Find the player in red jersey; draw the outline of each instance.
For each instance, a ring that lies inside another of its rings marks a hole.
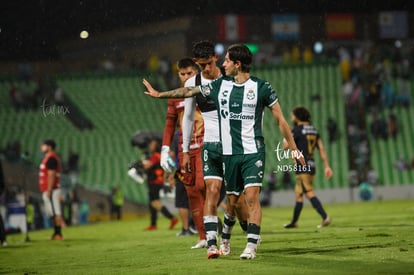
[[[41,151],[45,155],[40,165],[39,174],[39,186],[47,215],[52,218],[54,227],[54,233],[52,236],[52,240],[63,240],[61,229],[63,222],[62,218],[61,205],[60,175],[61,169],[61,162],[59,157],[55,151],[56,145],[55,140],[49,139],[44,141],[41,147]]]
[[[178,219],[169,211],[167,207],[163,205],[160,199],[160,191],[164,186],[164,172],[160,165],[160,148],[159,141],[153,138],[149,143],[148,147],[149,155],[147,159],[142,160],[143,167],[147,173],[148,191],[149,198],[150,204],[149,203],[150,215],[151,215],[150,220],[151,224],[145,230],[157,230],[157,216],[159,210],[164,216],[170,220],[169,229],[173,229],[176,224],[178,223]]]
[[[203,120],[200,111],[197,112],[193,130],[193,136],[191,141],[189,154],[191,159],[192,173],[182,173],[181,179],[184,184],[188,199],[189,207],[194,223],[199,235],[199,242],[191,248],[204,248],[207,244],[206,239],[206,235],[203,222],[203,210],[205,198],[205,189],[201,158],[201,151],[203,143],[204,131]],[[182,163],[183,154],[182,145],[182,119],[184,111],[184,99],[170,99],[168,102],[167,116],[164,131],[161,154],[161,165],[166,172],[171,172],[168,160],[170,152],[170,147],[177,127],[180,132],[180,138],[178,146],[178,157],[179,163]],[[198,68],[191,58],[183,58],[178,63],[178,74],[182,86],[188,78],[198,74]],[[183,216],[183,225],[188,228],[188,224],[185,224]],[[181,198],[180,205],[184,205]]]

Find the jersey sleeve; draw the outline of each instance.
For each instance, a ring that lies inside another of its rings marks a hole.
[[[58,162],[56,158],[54,157],[50,157],[46,163],[46,166],[47,170],[57,170],[58,164]]]
[[[190,97],[192,98],[186,98],[184,101],[184,113],[182,121],[182,131],[183,139],[182,144],[183,152],[189,152],[192,135],[193,131],[194,123],[194,115],[196,108],[196,101],[194,97]]]
[[[217,94],[219,90],[222,78],[223,77],[216,79],[207,84],[201,85],[199,89],[200,89],[201,94],[205,97],[214,97],[214,94]]]
[[[264,103],[267,107],[271,107],[273,105],[278,101],[278,97],[275,90],[273,88],[269,82],[264,82],[262,85],[264,93],[263,95]]]
[[[295,127],[292,129],[292,135],[295,142],[297,143],[297,140],[299,136],[298,129],[299,128]]]
[[[199,89],[200,89],[201,94],[205,97],[209,97],[211,92],[211,87],[210,82],[209,84],[201,85]]]

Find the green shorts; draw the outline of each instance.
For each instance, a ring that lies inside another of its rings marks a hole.
[[[223,174],[222,151],[221,142],[206,142],[203,144],[202,155],[203,169],[204,179],[216,179],[223,180]]]
[[[243,192],[245,188],[253,186],[257,186],[261,187],[262,185],[265,167],[265,152],[260,152],[258,153],[243,155],[223,155],[224,173],[224,180],[226,187],[226,194],[232,194],[239,195]]]

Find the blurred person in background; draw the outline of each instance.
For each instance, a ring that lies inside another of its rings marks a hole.
[[[142,160],[142,165],[147,173],[147,178],[149,197],[150,225],[145,229],[149,231],[153,230],[157,230],[157,216],[159,211],[167,218],[170,220],[169,229],[173,229],[178,222],[178,218],[174,217],[172,213],[163,205],[160,199],[160,191],[164,186],[164,173],[161,167],[160,162],[161,157],[160,150],[160,145],[158,139],[153,139],[149,142],[148,146],[149,158]]]
[[[0,245],[3,246],[7,246],[7,241],[5,227],[5,216],[6,210],[5,203],[6,205],[5,188],[4,177],[1,162],[0,163]]]
[[[317,148],[323,161],[325,177],[329,179],[333,173],[328,161],[327,155],[317,129],[311,125],[311,116],[308,110],[302,106],[297,106],[292,111],[291,118],[295,126],[292,131],[295,142],[298,148],[302,153],[306,160],[306,165],[296,165],[296,182],[295,191],[296,201],[292,220],[289,224],[285,224],[284,227],[288,229],[297,227],[297,223],[303,207],[303,195],[305,195],[309,200],[314,208],[322,218],[322,223],[317,227],[323,227],[327,226],[331,223],[331,219],[325,211],[322,204],[314,192],[313,187],[313,182],[315,171],[314,150]],[[288,145],[285,139],[284,142],[284,149],[288,149]]]
[[[60,158],[55,151],[56,143],[53,139],[46,139],[41,146],[41,150],[44,155],[44,158],[40,164],[39,177],[39,186],[47,215],[52,218],[54,228],[54,232],[52,236],[52,240],[63,240],[63,236],[61,230],[63,223],[61,207],[61,196],[60,183],[61,163]]]
[[[112,190],[110,199],[111,201],[111,220],[118,219],[116,220],[121,220],[122,218],[122,208],[124,201],[122,190],[117,186],[116,186],[112,188]]]

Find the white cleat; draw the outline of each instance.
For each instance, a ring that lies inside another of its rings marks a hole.
[[[251,249],[253,248],[246,247],[243,252],[240,256],[240,259],[252,259],[256,258],[256,249]]]
[[[207,250],[207,253],[208,259],[218,258],[221,255],[219,250],[218,250],[216,245],[214,245],[210,246]]]
[[[195,249],[206,248],[207,246],[207,241],[205,240],[200,240],[197,244],[191,247],[191,249]]]
[[[230,243],[227,241],[220,243],[220,254],[226,256],[230,255],[231,251],[230,247]]]
[[[323,220],[321,224],[316,227],[319,228],[325,227],[331,224],[331,219],[328,215],[326,218],[326,219]]]

